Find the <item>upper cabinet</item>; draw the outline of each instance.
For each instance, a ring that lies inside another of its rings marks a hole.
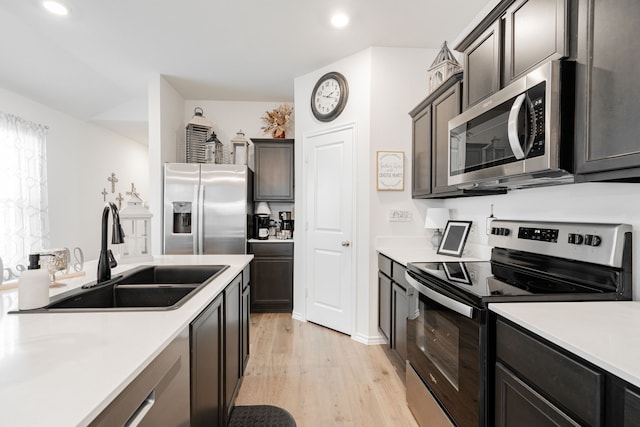
[[[576,125],[575,129],[576,145],[576,168],[582,179],[587,181],[626,180],[638,181],[640,177],[640,123],[637,103],[640,98],[640,86],[637,77],[640,73],[640,61],[638,55],[640,40],[628,35],[637,33],[637,26],[640,21],[640,2],[636,0],[579,0],[579,11],[578,51],[576,71]]]
[[[255,167],[254,182],[254,201],[263,201],[294,202],[294,139],[252,139],[254,146]]]
[[[569,30],[571,26],[571,17],[569,7],[570,0],[507,0],[498,4],[490,14],[463,40],[455,48],[464,54],[464,84],[463,105],[465,109],[479,102],[545,61],[570,56],[570,43]]]

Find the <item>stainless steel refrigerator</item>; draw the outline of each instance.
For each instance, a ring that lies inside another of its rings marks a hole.
[[[164,209],[163,254],[246,254],[246,242],[251,225],[253,199],[252,184],[252,171],[245,166],[235,165],[167,163],[164,168]]]

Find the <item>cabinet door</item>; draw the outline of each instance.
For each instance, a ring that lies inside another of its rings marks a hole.
[[[242,275],[238,275],[225,289],[224,294],[224,323],[225,327],[224,338],[224,346],[225,358],[224,362],[225,370],[225,405],[227,417],[229,416],[231,411],[241,376],[241,299]]]
[[[254,143],[255,171],[254,180],[254,201],[294,201],[294,146],[292,140],[268,140],[268,141],[252,139]]]
[[[449,134],[448,129],[448,122],[461,112],[460,102],[461,94],[461,84],[458,82],[432,103],[432,116],[433,130],[432,134],[433,140],[432,155],[434,178],[432,194],[448,193],[463,193],[457,187],[448,185]]]
[[[394,282],[393,284],[392,299],[392,326],[393,348],[403,361],[407,361],[407,333],[408,301],[407,291],[405,288]]]
[[[637,33],[637,24],[640,20],[640,3],[636,0],[579,0],[579,45],[576,73],[576,165],[578,174],[590,174],[582,177],[594,181],[621,179],[632,179],[636,181],[640,178],[640,123],[637,112],[637,103],[640,98],[640,88],[637,77],[640,73],[640,38],[627,36]]]
[[[538,427],[575,426],[580,425],[521,380],[513,373],[501,364],[497,362],[495,373],[495,426],[500,427],[517,427],[525,425]]]
[[[472,44],[464,51],[464,82],[463,95],[464,109],[478,102],[499,89],[500,85],[500,33],[501,21],[499,20],[489,28]]]
[[[378,276],[378,290],[379,294],[378,303],[378,328],[391,346],[391,291],[392,287],[391,280],[379,271]]]
[[[505,35],[504,86],[527,72],[544,61],[561,58],[567,55],[569,50],[567,29],[568,21],[566,0],[517,0],[507,11],[505,17]]]
[[[636,427],[640,426],[640,393],[637,391],[626,387],[624,394],[624,427]]]
[[[242,293],[242,367],[241,374],[243,375],[246,369],[250,352],[249,350],[250,340],[250,284],[247,284]]]
[[[222,306],[223,298],[221,294],[190,324],[191,354],[191,425],[195,427],[203,426],[214,426],[223,425],[222,394],[222,364],[223,360],[222,353],[222,328],[224,323]]]
[[[251,311],[256,312],[288,312],[292,311],[293,301],[293,259],[289,258],[281,258],[255,257],[252,262],[252,267],[251,274],[253,278],[253,284],[251,294]]]
[[[431,166],[432,162],[431,143],[431,106],[427,105],[425,109],[417,114],[413,119],[413,140],[412,163],[412,198],[418,198],[431,195],[431,189],[432,171]]]

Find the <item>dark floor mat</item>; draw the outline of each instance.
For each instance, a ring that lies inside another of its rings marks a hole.
[[[296,427],[296,422],[292,415],[287,411],[279,407],[268,405],[250,405],[246,406],[235,406],[232,413],[227,427]]]

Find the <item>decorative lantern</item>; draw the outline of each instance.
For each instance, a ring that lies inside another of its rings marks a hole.
[[[213,126],[210,121],[204,117],[202,108],[196,107],[194,110],[194,115],[190,121],[186,124],[186,163],[206,163],[207,159],[207,141]]]
[[[242,130],[239,130],[236,135],[231,141],[233,153],[233,164],[242,165],[246,165],[248,158],[248,143]]]
[[[433,92],[434,90],[450,77],[460,71],[462,71],[462,68],[453,55],[447,46],[446,40],[445,40],[439,53],[429,69],[428,68],[429,84],[429,93]]]
[[[120,255],[120,259],[123,263],[132,262],[141,262],[154,260],[151,254],[151,219],[153,215],[143,206],[142,201],[135,191],[131,191],[130,197],[126,205],[119,213],[120,222],[125,234],[125,242],[119,247]]]

